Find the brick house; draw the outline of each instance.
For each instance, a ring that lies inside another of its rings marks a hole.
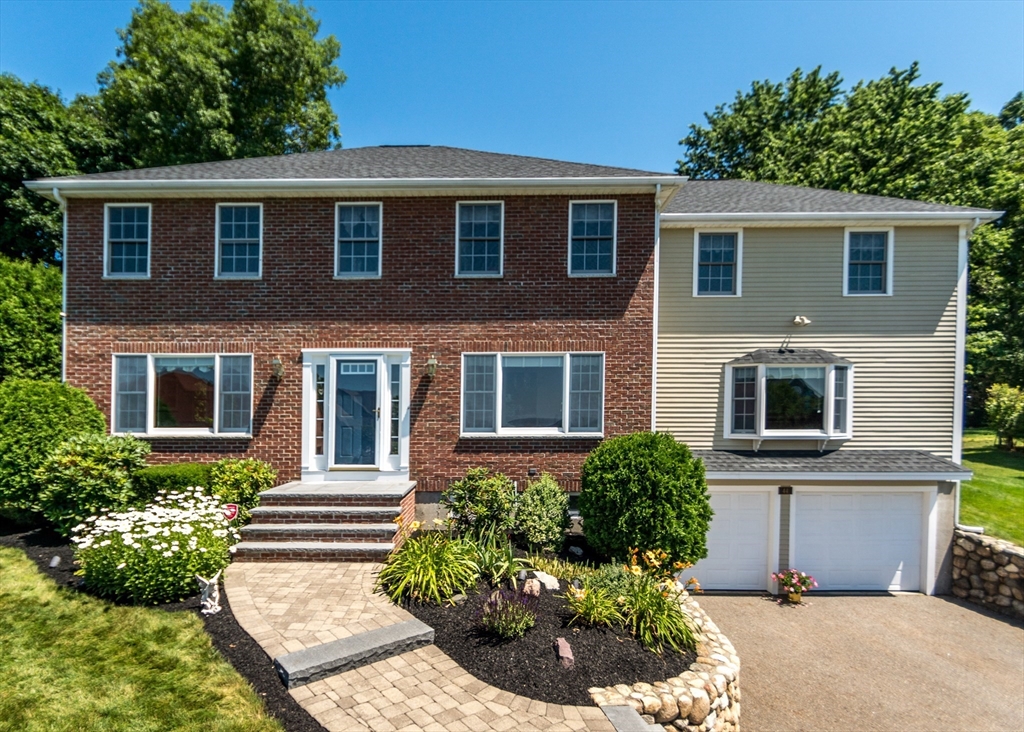
[[[239,547],[239,558],[378,556],[392,547],[394,512],[426,508],[444,487],[471,467],[489,466],[521,482],[545,470],[578,491],[580,463],[602,438],[647,429],[669,431],[704,458],[714,511],[707,558],[693,569],[709,589],[770,589],[769,571],[798,563],[829,589],[941,591],[947,587],[959,482],[971,475],[959,466],[966,306],[966,251],[971,230],[999,212],[743,181],[687,181],[679,176],[442,147],[406,146],[355,149],[30,181],[28,187],[62,204],[65,212],[65,378],[95,399],[116,433],[132,433],[152,442],[154,462],[252,456],[271,461],[286,484],[265,494]]]

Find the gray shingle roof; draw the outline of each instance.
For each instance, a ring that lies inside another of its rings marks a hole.
[[[903,199],[741,180],[701,180],[686,182],[665,207],[663,213],[804,213],[951,212],[987,212],[982,209],[935,204]]]
[[[778,348],[776,349],[760,349],[730,361],[729,365],[758,364],[764,363],[779,364],[851,364],[847,360],[820,349],[792,348]]]
[[[970,471],[948,460],[920,450],[874,450],[840,449],[823,452],[767,450],[755,451],[694,450],[692,454],[703,459],[707,472],[749,473],[890,473],[895,475],[912,473],[949,474],[951,481]]]
[[[667,176],[671,174],[472,150],[440,146],[378,146],[223,161],[120,171],[44,180],[153,181],[208,180],[343,179],[547,178]]]

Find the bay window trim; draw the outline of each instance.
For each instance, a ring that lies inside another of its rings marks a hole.
[[[459,425],[461,439],[523,437],[567,439],[578,438],[593,439],[604,438],[607,372],[605,351],[523,351],[474,351],[462,353],[460,359],[460,380]],[[558,357],[562,359],[562,379],[563,383],[562,428],[512,428],[502,427],[503,376],[503,357]],[[601,429],[589,431],[572,431],[570,425],[571,393],[571,362],[573,356],[599,356],[601,360]],[[494,429],[485,431],[467,430],[465,424],[466,358],[476,356],[486,356],[495,358]]]
[[[247,439],[252,438],[252,426],[254,417],[255,377],[255,354],[247,352],[181,353],[146,353],[116,352],[111,355],[111,396],[110,435],[131,435],[141,439],[174,438]],[[211,429],[159,427],[155,425],[156,416],[153,402],[156,392],[156,359],[168,359],[173,358],[214,358],[213,398],[214,402],[213,425]],[[145,395],[146,427],[142,432],[117,429],[117,410],[118,362],[119,357],[146,357],[146,391]],[[243,431],[221,430],[221,360],[228,357],[247,357],[249,361],[249,427]]]
[[[121,202],[119,203],[105,203],[103,215],[103,279],[128,280],[143,280],[151,278],[152,259],[153,253],[152,240],[153,226],[152,203],[146,202]],[[110,228],[109,211],[114,208],[148,208],[147,221],[147,255],[146,260],[147,264],[146,273],[112,273],[110,269],[111,258],[110,241]]]
[[[692,297],[697,298],[738,298],[742,296],[743,241],[744,228],[740,227],[733,227],[729,228],[704,228],[694,229],[693,258],[692,287]],[[736,253],[734,277],[735,281],[734,293],[699,293],[700,240],[701,234],[734,234],[736,238]]]
[[[617,199],[580,199],[569,201],[568,214],[567,263],[567,275],[572,278],[613,278],[617,276],[617,234],[618,220]],[[575,273],[572,266],[573,225],[573,206],[584,204],[612,204],[612,231],[611,272],[592,272],[584,270]]]
[[[236,202],[226,201],[216,203],[215,222],[215,259],[214,280],[261,280],[264,248],[264,208],[261,202],[242,201]],[[230,273],[226,274],[222,272],[221,250],[222,246],[221,235],[221,212],[223,207],[254,207],[258,207],[259,213],[258,269],[256,273],[244,273],[240,274]]]
[[[894,271],[894,227],[844,227],[844,234],[842,284],[843,297],[888,297],[893,295]],[[851,234],[858,233],[886,233],[885,292],[849,292],[850,245]]]
[[[751,440],[758,442],[765,440],[847,440],[853,438],[854,389],[855,369],[852,363],[809,363],[788,363],[726,364],[724,375],[724,395],[723,438],[731,440]],[[823,397],[823,430],[775,430],[765,429],[768,368],[825,368],[825,393]],[[756,368],[755,386],[755,429],[751,432],[734,431],[734,371],[741,368]],[[846,368],[846,407],[845,424],[841,430],[834,429],[835,390],[835,368]]]

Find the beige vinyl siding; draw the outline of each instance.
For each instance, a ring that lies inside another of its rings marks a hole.
[[[918,448],[948,457],[952,455],[958,227],[897,227],[894,232],[893,296],[843,297],[844,228],[744,228],[741,298],[693,297],[693,229],[663,229],[661,239],[657,388],[657,427],[696,448],[750,449],[752,441],[724,439],[724,363],[759,348],[776,348],[789,336],[793,347],[822,348],[854,362],[853,439],[842,444],[850,448]],[[815,448],[817,443],[765,441],[760,448]],[[813,324],[801,328],[791,323],[797,314],[810,318]]]

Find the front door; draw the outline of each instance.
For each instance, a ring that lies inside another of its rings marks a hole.
[[[378,381],[378,362],[374,360],[337,360],[335,364],[335,383],[333,464],[339,466],[376,466],[378,462],[378,425],[380,418],[380,407]]]

